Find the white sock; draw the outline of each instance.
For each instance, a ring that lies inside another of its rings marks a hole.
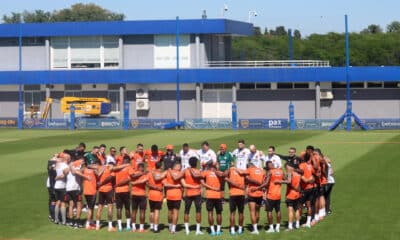
[[[253,231],[258,231],[258,227],[257,224],[253,224]]]
[[[169,225],[169,231],[173,230],[172,229],[172,224],[171,223],[167,224]]]
[[[270,224],[269,227],[270,229],[274,229],[273,224]]]
[[[118,224],[118,228],[121,229],[122,229],[122,222],[119,218],[117,221]]]
[[[220,232],[221,230],[221,225],[217,225],[217,232]]]
[[[108,223],[108,227],[110,228],[114,227],[112,225],[112,221],[109,221]]]
[[[280,223],[276,224],[276,229],[279,229],[280,228],[280,224],[278,224]]]
[[[314,220],[318,222],[319,220],[319,216],[317,212],[314,216]]]
[[[55,206],[55,222],[59,222],[59,216],[60,208],[57,206]]]
[[[136,230],[136,224],[134,223],[132,223],[132,230]]]
[[[131,219],[129,218],[125,220],[128,222],[126,224],[128,229],[131,225]]]
[[[311,224],[311,216],[307,216],[307,220],[306,224],[309,225]]]
[[[171,232],[175,232],[176,230],[176,225],[172,225],[172,227]]]
[[[242,232],[243,231],[243,227],[242,226],[238,226],[238,232]]]
[[[96,220],[96,227],[100,227],[100,220]]]
[[[189,223],[184,223],[185,228],[186,232],[187,232],[191,231],[189,229]]]
[[[215,233],[215,229],[213,224],[212,226],[210,226],[211,233]]]
[[[140,230],[144,230],[144,224],[140,224]]]
[[[231,227],[231,233],[235,233],[235,227]]]
[[[298,219],[296,222],[296,228],[299,228],[300,226],[300,221]]]
[[[292,222],[288,222],[288,229],[293,229],[293,223]]]
[[[157,231],[158,231],[158,224],[154,224],[154,230]]]
[[[196,231],[199,232],[201,231],[201,225],[202,224],[198,223],[196,225]]]
[[[154,227],[154,224],[152,223],[150,223],[150,229],[151,231]]]
[[[90,221],[86,221],[86,227],[89,227],[90,225]]]
[[[325,208],[321,208],[319,211],[319,216],[321,217],[325,217],[326,213],[326,212]]]

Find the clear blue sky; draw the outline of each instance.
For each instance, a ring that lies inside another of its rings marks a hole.
[[[95,3],[113,11],[125,13],[127,20],[150,19],[170,19],[179,16],[182,18],[201,18],[202,10],[206,10],[209,18],[220,18],[224,4],[227,4],[229,9],[225,14],[226,18],[237,20],[248,21],[248,10],[255,10],[259,15],[251,21],[257,26],[266,27],[270,29],[282,24],[287,28],[300,29],[304,36],[314,32],[323,33],[331,31],[344,32],[344,14],[349,14],[349,25],[350,31],[360,31],[368,25],[373,23],[378,24],[384,29],[393,20],[400,20],[400,0],[283,0],[138,0],[93,0],[89,1],[83,0],[37,0],[33,1],[13,0],[1,0],[0,15],[8,14],[13,11],[33,10],[36,9],[53,10],[67,7],[75,3],[82,2],[86,3],[91,2]]]

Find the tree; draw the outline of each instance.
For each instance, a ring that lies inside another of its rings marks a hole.
[[[92,3],[86,4],[79,3],[73,5],[69,8],[62,9],[57,11],[48,12],[41,10],[36,10],[31,12],[27,11],[20,13],[12,12],[10,16],[4,14],[2,19],[4,23],[18,23],[20,20],[20,16],[22,16],[25,22],[29,23],[36,22],[65,22],[88,21],[121,21],[125,19],[125,15],[123,14],[110,11]]]
[[[360,32],[363,34],[376,34],[381,33],[383,32],[381,27],[380,26],[375,24],[372,24],[370,25],[365,29]]]
[[[277,26],[274,32],[274,35],[281,36],[283,36],[288,35],[288,34],[284,26]]]
[[[254,36],[261,36],[262,35],[261,30],[261,28],[256,26],[254,27],[253,28],[253,32]]]
[[[299,30],[297,29],[295,29],[294,32],[294,38],[297,39],[301,39],[301,34]]]
[[[398,21],[394,21],[388,25],[387,28],[387,32],[393,33],[394,32],[399,33],[400,31],[400,22]]]

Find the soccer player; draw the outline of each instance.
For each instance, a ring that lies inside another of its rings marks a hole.
[[[256,166],[258,168],[262,168],[263,164],[265,160],[265,156],[263,152],[258,150],[257,150],[255,145],[250,145],[249,148],[250,152],[249,157],[249,162]]]
[[[210,162],[215,165],[217,164],[217,158],[215,153],[211,148],[210,150],[209,144],[207,141],[203,141],[201,145],[201,149],[197,151],[197,155],[199,156],[200,163],[203,170],[205,169],[206,164],[208,164]]]
[[[335,183],[334,174],[334,172],[331,160],[328,157],[324,156],[324,158],[327,164],[327,185],[325,186],[325,190],[326,208],[326,212],[330,215],[332,211],[330,205],[330,197],[332,189]]]
[[[286,165],[287,176],[287,180],[279,181],[283,184],[287,184],[286,198],[286,202],[288,210],[288,231],[293,230],[293,225],[294,217],[296,221],[295,224],[295,228],[300,228],[300,210],[302,206],[300,201],[301,197],[301,189],[300,184],[302,175],[295,171],[296,165],[293,161],[289,161]]]
[[[310,155],[306,153],[304,157],[304,162],[302,162],[299,166],[300,172],[302,175],[301,187],[302,191],[302,197],[301,202],[306,205],[307,211],[307,219],[306,223],[302,226],[310,228],[311,227],[312,209],[312,202],[314,197],[315,185],[314,181],[315,181],[314,175],[315,171],[312,162],[311,155]]]
[[[115,165],[119,165],[119,164],[116,159],[117,155],[116,157],[116,148],[114,147],[110,147],[109,151],[109,155],[106,156],[106,164],[113,163]]]
[[[49,199],[48,203],[49,211],[49,215],[48,217],[50,221],[54,222],[55,218],[54,211],[56,203],[56,200],[54,192],[55,176],[56,178],[57,173],[55,169],[57,161],[58,155],[59,154],[56,154],[48,161],[47,166],[47,171],[48,175],[47,179],[46,184],[48,191]]]
[[[144,152],[144,148],[143,144],[139,143],[140,144],[137,144],[135,152],[131,152],[130,154],[132,166],[133,169],[137,169],[137,165],[140,163],[144,163],[145,159]]]
[[[129,187],[130,177],[129,172],[131,168],[130,157],[127,155],[125,155],[122,164],[113,168],[112,171],[115,172],[115,199],[117,211],[117,217],[118,231],[123,231],[122,224],[122,208],[125,208],[126,226],[126,231],[131,231],[131,221],[130,202],[130,198]],[[115,148],[110,150],[115,152]]]
[[[281,213],[280,209],[281,195],[281,190],[282,182],[284,179],[284,174],[281,168],[275,168],[272,161],[267,161],[267,165],[268,171],[267,178],[265,184],[261,187],[267,187],[267,194],[266,209],[268,217],[269,229],[266,231],[267,233],[280,232]],[[275,210],[277,223],[274,230],[273,223],[273,210]]]
[[[225,144],[221,144],[217,158],[217,169],[222,172],[227,172],[232,165],[233,161],[233,157],[231,153],[227,152],[227,145]],[[223,177],[221,180],[221,200],[224,202],[225,181],[225,180]]]
[[[231,228],[230,233],[232,236],[235,235],[235,218],[236,208],[238,211],[239,217],[238,226],[238,230],[237,232],[240,236],[243,232],[243,224],[244,218],[243,211],[244,213],[245,191],[245,175],[237,171],[235,167],[230,167],[227,173],[227,177],[225,177],[225,181],[229,183],[229,193],[230,199],[229,197],[230,215],[230,226]]]
[[[84,156],[86,166],[90,168],[97,168],[100,161],[98,158],[99,147],[98,146],[94,146],[92,149],[92,151],[90,152],[85,153]]]
[[[298,167],[301,161],[300,156],[299,158],[296,154],[296,148],[294,147],[290,147],[287,156],[279,154],[275,154],[277,155],[283,160],[287,161],[287,163],[295,167],[295,168],[299,168]]]
[[[55,213],[55,223],[58,224],[60,223],[59,216],[60,211],[61,213],[62,220],[61,224],[66,225],[66,175],[68,174],[69,168],[68,164],[70,161],[70,155],[64,153],[61,160],[57,162],[55,167],[56,173],[54,188],[55,198],[56,198]]]
[[[99,191],[99,198],[98,207],[96,215],[96,230],[100,230],[100,224],[101,214],[104,206],[107,205],[108,211],[108,232],[112,232],[116,231],[112,224],[113,211],[114,193],[112,183],[115,177],[115,173],[111,171],[113,165],[111,164],[103,166],[99,169],[99,179],[97,184]]]
[[[247,164],[249,159],[250,151],[249,149],[245,147],[245,142],[243,139],[239,139],[237,143],[238,148],[233,151],[232,154],[235,159],[237,169],[245,170],[247,168]]]
[[[276,168],[282,168],[282,165],[281,160],[279,156],[275,154],[275,147],[273,146],[269,146],[268,149],[268,153],[266,157],[265,155],[265,168],[267,165],[267,161],[271,161],[273,164],[275,169]]]
[[[82,158],[84,156],[86,147],[85,143],[81,142],[75,149],[71,150],[68,151],[68,152],[71,156],[71,160],[72,162]]]
[[[319,220],[323,220],[323,219],[326,215],[326,209],[325,192],[327,181],[327,164],[325,159],[324,156],[319,148],[314,149],[314,157],[319,160],[319,172],[320,170],[319,179],[319,185],[320,183],[319,190],[317,195],[319,202],[319,209],[315,209],[315,214],[319,214],[318,215]]]
[[[181,165],[179,162],[175,162],[173,168],[168,170],[166,177],[164,180],[164,187],[167,189],[166,192],[168,211],[168,219],[169,229],[171,234],[175,234],[179,211],[181,203],[182,197],[182,191],[181,178],[183,177],[183,173],[181,171]]]
[[[125,146],[121,146],[119,150],[120,154],[117,156],[114,155],[115,161],[117,166],[123,164],[125,158],[129,157],[130,159],[130,156],[129,156],[127,148]],[[110,148],[110,152],[112,151]],[[110,160],[112,160],[111,157]]]
[[[172,169],[177,161],[181,161],[179,159],[174,152],[174,148],[173,145],[169,144],[166,147],[166,151],[164,155],[162,156],[161,161],[163,162],[164,166],[164,170],[167,170]]]
[[[189,167],[186,168],[184,172],[184,178],[181,179],[181,183],[185,190],[186,195],[185,202],[184,221],[185,231],[188,236],[190,232],[189,227],[189,215],[192,204],[194,201],[196,213],[196,235],[202,235],[203,233],[201,230],[201,211],[202,207],[201,186],[201,174],[200,170],[196,168],[198,159],[194,156],[189,159]]]
[[[69,221],[68,225],[77,228],[83,227],[80,223],[80,218],[82,210],[82,206],[81,183],[81,177],[84,175],[80,171],[84,162],[83,158],[70,163],[69,168],[67,171],[66,182],[66,200],[69,204],[69,209],[68,213]],[[76,206],[76,221],[74,221],[74,217],[73,210]]]
[[[182,146],[182,150],[179,153],[180,159],[181,157],[182,171],[185,171],[185,169],[190,167],[189,160],[190,158],[194,157],[198,158],[197,153],[189,148],[189,144],[188,143],[184,143]]]
[[[155,169],[151,170],[148,174],[148,179],[149,177],[148,184],[148,195],[150,210],[150,228],[154,233],[158,233],[159,231],[158,227],[159,223],[159,213],[162,208],[163,194],[163,181],[166,176],[167,171],[163,172],[161,171],[162,164],[159,160],[155,165]]]
[[[97,157],[100,161],[102,165],[106,165],[106,161],[107,157],[106,154],[106,150],[107,146],[104,144],[100,144],[99,148],[99,152],[97,153]]]
[[[201,180],[202,184],[206,189],[206,206],[208,213],[208,220],[210,227],[210,232],[211,236],[219,236],[223,233],[221,232],[222,216],[221,214],[223,209],[221,199],[220,189],[221,189],[220,177],[222,177],[223,173],[217,171],[216,166],[210,161],[206,166],[206,170],[202,172],[203,179]],[[214,223],[214,219],[213,212],[215,208],[216,214],[217,224],[217,228],[215,231]]]
[[[259,235],[258,226],[259,218],[260,214],[260,210],[261,204],[263,200],[263,192],[261,186],[264,182],[266,177],[263,169],[256,166],[250,162],[247,170],[248,176],[245,177],[248,183],[248,202],[251,220],[253,226],[253,230],[251,234]]]
[[[159,150],[157,145],[152,145],[150,150],[146,150],[145,153],[145,160],[147,164],[147,166],[146,170],[149,171],[156,169],[155,164],[156,166],[156,163],[161,161],[161,157],[165,154],[163,152]]]
[[[131,183],[132,187],[131,191],[132,199],[132,216],[131,214],[132,222],[132,231],[135,232],[136,230],[136,216],[138,208],[139,210],[139,221],[140,223],[139,228],[139,232],[142,233],[144,232],[145,212],[147,207],[146,188],[146,184],[148,181],[148,174],[144,170],[144,164],[145,163],[141,162],[136,165],[137,169],[135,170],[131,168],[129,173],[131,177],[132,181]]]
[[[86,200],[88,210],[87,211],[87,215],[85,228],[88,230],[92,230],[96,228],[91,225],[93,219],[94,207],[96,202],[97,184],[97,178],[96,171],[93,169],[88,168],[84,162],[83,173],[84,176],[83,181],[83,194]]]

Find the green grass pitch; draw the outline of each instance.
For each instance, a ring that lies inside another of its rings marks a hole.
[[[150,233],[108,233],[105,228],[98,232],[59,226],[48,221],[46,178],[46,166],[48,158],[54,153],[66,148],[72,148],[80,142],[86,142],[88,147],[104,143],[108,146],[126,146],[132,151],[138,142],[145,143],[146,148],[155,143],[162,147],[169,143],[174,144],[178,149],[184,141],[197,148],[202,140],[208,140],[214,150],[221,143],[227,143],[229,149],[233,149],[238,139],[245,138],[247,145],[254,144],[261,150],[266,150],[268,145],[275,145],[279,153],[285,154],[291,145],[303,150],[306,145],[313,145],[321,148],[325,154],[332,159],[335,172],[336,185],[333,190],[332,201],[333,214],[311,229],[302,229],[290,232],[267,234],[262,231],[259,236],[251,236],[247,227],[244,235],[233,237],[229,236],[228,204],[224,204],[223,221],[223,235],[218,239],[355,239],[400,239],[400,131],[350,132],[295,131],[234,131],[226,130],[138,131],[74,131],[30,130],[0,129],[0,239],[118,239],[188,239],[183,230],[183,204],[179,218],[180,230],[176,235],[170,235],[165,228],[160,234]],[[161,223],[167,223],[166,206],[162,206]],[[202,226],[205,233],[208,225],[204,205]],[[286,205],[282,202],[283,227],[287,219]],[[192,231],[191,239],[212,239],[208,234],[197,238]],[[245,211],[245,227],[250,225],[247,205]],[[266,214],[262,210],[260,224],[266,224]],[[194,225],[194,207],[191,216],[191,225]],[[147,213],[145,222],[149,222]]]

